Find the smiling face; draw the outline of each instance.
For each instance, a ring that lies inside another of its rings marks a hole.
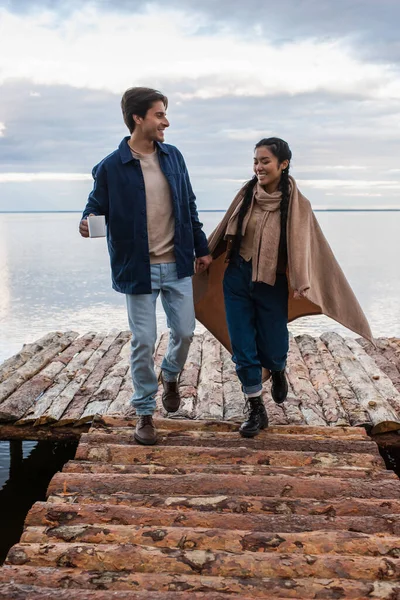
[[[155,101],[148,110],[144,118],[134,115],[135,129],[140,130],[141,136],[144,139],[150,142],[158,141],[159,142],[164,142],[164,132],[165,128],[169,127],[169,122],[166,116],[166,108],[162,101]]]
[[[256,148],[254,156],[254,164],[253,169],[259,183],[267,193],[272,193],[277,190],[280,180],[282,172],[288,165],[290,161],[284,160],[281,164],[268,146],[261,146]]]

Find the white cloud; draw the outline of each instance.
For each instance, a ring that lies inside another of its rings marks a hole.
[[[40,181],[41,182],[68,181],[83,181],[92,180],[92,176],[88,174],[74,173],[53,173],[49,172],[25,173],[8,172],[10,173],[0,173],[0,183],[28,183]]]
[[[296,179],[297,183],[300,185],[309,187],[315,189],[319,189],[321,190],[334,188],[337,189],[341,188],[354,189],[360,189],[380,188],[384,190],[400,190],[400,181],[396,180],[356,180],[333,179],[334,180],[326,179],[312,179],[306,180],[300,179]]]
[[[4,134],[6,127],[4,123],[0,122],[0,137],[4,137]]]
[[[107,89],[118,93],[128,86],[142,83],[157,86],[166,82],[186,80],[193,81],[193,90],[182,95],[182,99],[189,97],[211,98],[229,94],[238,96],[288,94],[322,91],[350,94],[356,93],[375,98],[400,97],[400,77],[391,65],[367,63],[356,58],[346,40],[322,41],[315,39],[287,43],[277,46],[257,38],[250,42],[235,35],[225,28],[217,36],[198,31],[198,16],[149,6],[144,14],[98,13],[93,8],[81,10],[65,18],[62,23],[56,22],[54,14],[47,12],[24,15],[12,14],[0,8],[0,83],[10,78],[27,78],[34,84],[64,84],[95,89]]]

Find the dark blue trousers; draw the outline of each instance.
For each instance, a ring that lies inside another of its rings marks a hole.
[[[236,371],[242,385],[243,392],[252,396],[261,391],[262,387],[262,366],[274,372],[285,368],[289,344],[289,339],[287,326],[288,318],[288,285],[286,275],[282,274],[277,274],[275,286],[259,282],[252,282],[252,261],[246,262],[240,255],[234,263],[230,263],[225,272],[223,284],[226,315],[228,327],[233,353],[232,358],[236,365]]]

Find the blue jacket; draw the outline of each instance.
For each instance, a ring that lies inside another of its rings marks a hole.
[[[86,217],[91,213],[98,215],[105,215],[107,227],[107,238],[112,274],[112,286],[116,291],[127,294],[146,294],[151,292],[150,262],[147,230],[145,185],[139,159],[134,159],[127,143],[129,136],[121,141],[118,149],[105,158],[93,168],[94,187],[89,196],[82,218]],[[175,229],[174,246],[178,279],[193,275],[194,256],[199,257],[209,254],[206,236],[202,230],[202,224],[199,220],[194,195],[185,163],[182,155],[176,147],[156,142],[160,166],[170,185],[175,217]]]

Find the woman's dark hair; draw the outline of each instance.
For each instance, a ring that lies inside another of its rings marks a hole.
[[[121,107],[124,121],[131,134],[134,130],[136,126],[132,115],[137,115],[143,118],[145,118],[147,112],[155,102],[162,101],[167,109],[169,99],[160,92],[152,88],[140,87],[133,87],[126,90],[121,99]]]
[[[292,154],[287,142],[279,138],[273,137],[261,139],[256,145],[255,150],[263,146],[268,147],[271,152],[278,160],[278,166],[284,161],[288,160],[289,164],[282,172],[278,188],[282,193],[282,197],[280,205],[281,223],[281,230],[279,246],[279,252],[286,253],[286,229],[290,195],[289,178],[289,170]],[[257,177],[255,175],[246,185],[244,197],[238,216],[238,224],[237,231],[234,238],[230,255],[232,259],[239,254],[242,237],[242,227],[244,218],[251,204],[254,188],[257,182]]]

